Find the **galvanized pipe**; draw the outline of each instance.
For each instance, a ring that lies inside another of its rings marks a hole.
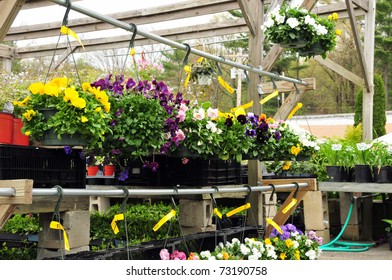
[[[195,49],[191,48],[190,52],[194,54],[217,62],[226,64],[231,66],[237,68],[250,72],[256,73],[263,76],[267,76],[275,80],[281,80],[291,82],[295,84],[307,85],[307,82],[283,76],[256,68],[237,63],[226,59],[222,57],[215,56],[205,52]],[[102,21],[131,32],[135,32],[132,26],[126,23],[122,22],[118,20],[83,7],[74,4],[69,1],[70,5],[70,9],[91,17]],[[141,30],[137,27],[136,33],[144,37],[181,50],[187,51],[187,46],[154,34]],[[67,1],[63,0],[48,0],[62,6],[67,7]]]
[[[250,192],[248,191],[255,192],[259,191],[263,192],[273,190],[273,186],[267,185],[266,186],[240,187],[236,188],[224,187],[198,188],[189,188],[183,189],[179,188],[163,189],[128,189],[129,195],[130,197],[135,196],[160,196],[193,195],[208,194],[229,193]],[[32,190],[32,196],[59,196],[60,194],[65,197],[68,196],[91,196],[114,197],[125,197],[126,193],[122,188],[111,190],[102,190],[80,189],[64,189],[59,186],[49,189],[37,188]],[[276,190],[285,189],[295,189],[297,186],[293,183],[289,184],[274,185]],[[0,191],[0,196],[14,196],[15,195],[10,195],[13,189],[14,193],[16,191],[12,188],[2,188]],[[301,188],[308,187],[308,183],[298,183],[298,187]]]

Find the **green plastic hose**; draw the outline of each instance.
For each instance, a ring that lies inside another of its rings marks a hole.
[[[340,232],[336,238],[330,242],[326,244],[320,246],[320,249],[324,251],[331,251],[352,252],[360,252],[368,250],[371,247],[375,245],[372,243],[363,243],[349,242],[339,241],[340,238],[344,232],[347,226],[352,214],[354,203],[354,198],[351,202],[349,209],[348,215],[344,224]]]

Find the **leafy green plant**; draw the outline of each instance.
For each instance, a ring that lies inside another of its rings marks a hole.
[[[91,240],[102,240],[102,246],[98,246],[93,249],[98,249],[115,247],[115,240],[126,240],[126,236],[128,235],[128,241],[130,245],[153,240],[160,240],[169,237],[175,237],[180,235],[179,227],[177,217],[173,217],[171,221],[163,225],[158,231],[153,231],[153,228],[156,223],[172,209],[171,205],[160,202],[155,204],[137,204],[127,205],[124,215],[127,222],[127,228],[126,230],[124,221],[117,221],[117,225],[119,228],[119,233],[115,234],[111,227],[111,223],[115,215],[121,213],[121,205],[117,204],[110,207],[106,213],[92,212],[91,217],[90,236]],[[169,228],[170,227],[171,229],[169,236],[167,236]]]
[[[2,229],[3,232],[25,235],[32,234],[37,234],[39,233],[41,229],[39,225],[39,220],[37,215],[29,214],[24,215],[18,214],[14,214],[4,225]]]
[[[386,233],[387,232],[391,232],[392,234],[392,219],[383,219],[381,220],[387,223],[388,223],[389,226],[385,228]]]
[[[197,61],[197,62],[191,65],[191,69],[190,78],[191,81],[197,81],[198,77],[201,76],[211,76],[216,73],[215,67],[212,62],[202,57],[200,57]]]

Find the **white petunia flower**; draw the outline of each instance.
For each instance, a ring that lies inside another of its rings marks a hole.
[[[287,18],[287,23],[290,27],[294,29],[295,28],[299,25],[299,21],[295,18],[289,18],[288,20]]]

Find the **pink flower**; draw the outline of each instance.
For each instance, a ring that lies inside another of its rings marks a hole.
[[[218,118],[218,109],[214,109],[210,107],[207,110],[207,114],[209,118],[214,119]]]
[[[177,250],[175,250],[170,256],[171,260],[186,260],[186,256],[184,252],[181,252]]]
[[[185,139],[185,135],[183,131],[180,129],[178,129],[176,133],[176,135],[179,141],[181,141]]]
[[[183,159],[182,157],[182,164],[187,164],[189,161],[189,159],[184,157]]]
[[[202,108],[198,108],[200,109],[196,109],[193,114],[194,119],[199,120],[203,120],[205,117],[205,110]]]
[[[162,261],[163,260],[170,260],[170,255],[167,249],[162,249],[159,254]]]
[[[185,111],[181,110],[179,110],[178,113],[177,117],[179,120],[179,122],[183,122],[184,121],[186,116]]]

